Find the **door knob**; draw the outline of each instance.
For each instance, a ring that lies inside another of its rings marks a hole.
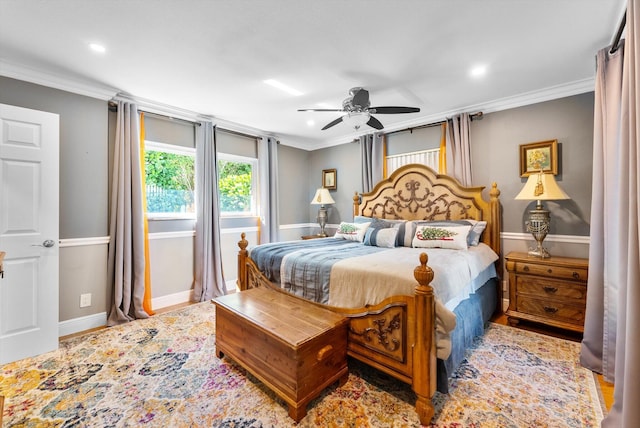
[[[30,246],[35,246],[49,248],[54,246],[55,245],[55,241],[48,239],[49,240],[44,240],[42,244],[33,244]]]

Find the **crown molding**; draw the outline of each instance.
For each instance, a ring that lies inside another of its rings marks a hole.
[[[165,104],[121,93],[117,89],[78,79],[72,79],[51,73],[46,73],[27,66],[12,63],[0,58],[0,75],[103,100],[121,99],[135,102],[141,107],[151,112],[192,121],[208,120],[223,128],[259,137],[274,137],[285,145],[304,150],[311,151],[349,143],[367,133],[353,132],[340,137],[320,142],[303,140],[286,135],[280,136],[273,133]],[[458,109],[441,112],[411,120],[396,123],[385,128],[385,133],[409,128],[440,121],[459,113],[479,111],[490,113],[525,106],[593,91],[595,84],[595,77],[584,79],[477,104],[471,105]]]
[[[411,120],[396,123],[385,127],[384,133],[387,133],[441,121],[460,113],[481,111],[487,113],[501,111],[567,97],[593,91],[595,86],[595,78],[589,78],[553,86],[508,97],[471,105],[458,109],[441,112]],[[370,133],[356,133],[358,132],[323,142],[316,146],[313,150],[325,148],[348,143],[358,138],[362,135]]]
[[[9,62],[4,59],[0,58],[0,76],[3,76],[69,92],[103,100],[109,100],[118,93],[117,89],[102,85],[93,82],[83,81],[78,78],[74,79],[51,73],[47,73],[27,66]]]

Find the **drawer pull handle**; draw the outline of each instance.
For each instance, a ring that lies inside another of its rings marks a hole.
[[[550,267],[547,271],[547,273],[552,274],[552,272],[553,272],[551,268]]]
[[[320,362],[324,360],[331,352],[333,349],[334,348],[330,345],[327,345],[321,349],[318,353],[316,358],[318,362]]]
[[[529,270],[529,267],[528,266],[524,266],[523,270],[526,272],[530,271]]]
[[[545,286],[543,288],[545,292],[550,293],[556,293],[558,290],[559,289],[555,287]]]
[[[580,279],[580,274],[577,272],[573,272],[573,274],[572,275],[574,279]]]
[[[550,313],[556,313],[558,310],[558,308],[546,306],[544,308],[545,312]]]

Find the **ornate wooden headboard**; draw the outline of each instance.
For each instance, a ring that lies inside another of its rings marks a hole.
[[[371,192],[354,196],[354,215],[391,219],[418,220],[450,220],[471,219],[488,221],[481,240],[491,247],[496,253],[500,254],[500,236],[501,224],[499,194],[496,183],[492,184],[489,201],[484,200],[482,196],[483,187],[464,187],[455,179],[449,176],[438,174],[429,167],[419,164],[411,164],[402,167],[393,172],[390,177],[378,183]]]

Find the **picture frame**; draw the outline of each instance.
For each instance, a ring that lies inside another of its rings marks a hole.
[[[337,169],[326,169],[322,171],[322,187],[331,190],[337,190]]]
[[[558,147],[557,140],[544,141],[520,145],[520,177],[527,177],[532,173],[540,172],[558,175]]]

